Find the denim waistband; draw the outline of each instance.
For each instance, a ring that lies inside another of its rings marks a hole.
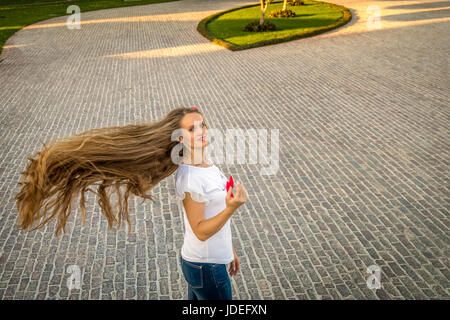
[[[198,262],[194,262],[187,260],[183,259],[183,258],[180,254],[180,263],[181,261],[182,260],[191,264],[193,264],[199,266],[205,266],[205,267],[209,266],[213,266],[222,265],[219,263],[214,263]]]

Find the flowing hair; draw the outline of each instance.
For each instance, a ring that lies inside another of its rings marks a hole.
[[[44,145],[43,149],[35,154],[36,158],[30,157],[26,170],[22,172],[21,190],[15,197],[18,210],[18,229],[33,231],[42,227],[56,216],[58,220],[56,237],[62,228],[65,235],[65,224],[71,212],[73,198],[80,193],[80,203],[83,225],[86,217],[85,200],[85,192],[90,191],[97,195],[102,214],[106,217],[110,230],[117,221],[119,229],[123,217],[127,220],[130,234],[131,228],[128,211],[128,198],[130,193],[155,202],[154,197],[145,193],[177,170],[178,164],[173,162],[171,156],[172,149],[181,142],[172,140],[173,131],[181,128],[181,121],[185,114],[195,112],[204,115],[194,107],[180,107],[170,111],[165,118],[153,123],[131,124],[123,126],[114,126],[88,130],[67,138],[55,139]],[[119,211],[115,213],[110,202],[110,190],[115,190],[118,195]],[[97,183],[97,193],[88,187]],[[46,218],[37,227],[33,228],[34,223]],[[120,188],[126,186],[125,194],[121,195]],[[183,148],[178,155],[183,156]]]

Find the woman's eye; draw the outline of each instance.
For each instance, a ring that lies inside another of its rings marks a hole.
[[[202,123],[202,127],[206,126],[206,124],[204,123]],[[193,128],[192,128],[188,131],[193,131]]]

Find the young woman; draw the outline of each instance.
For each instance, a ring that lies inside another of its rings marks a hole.
[[[233,247],[230,224],[230,219],[233,214],[246,200],[246,192],[244,187],[237,182],[236,187],[236,195],[232,198],[232,187],[227,192],[225,188],[227,179],[218,168],[205,157],[205,148],[208,144],[206,123],[200,113],[189,113],[182,118],[181,127],[190,133],[187,137],[180,137],[180,141],[186,138],[190,140],[188,144],[190,151],[178,168],[176,176],[176,195],[183,203],[183,210],[185,225],[185,236],[180,259],[183,273],[188,285],[188,300],[232,300],[232,293],[230,279],[227,273],[226,264],[231,263],[229,271],[231,276],[235,275],[240,267],[240,262]],[[196,164],[195,152],[202,156],[200,163]]]
[[[56,235],[63,229],[64,235],[66,222],[70,214],[74,197],[80,194],[80,203],[83,225],[86,217],[85,200],[85,192],[90,191],[97,195],[102,214],[107,218],[109,230],[117,223],[119,229],[122,219],[126,219],[131,233],[131,225],[128,213],[128,198],[130,193],[155,202],[154,196],[145,194],[161,181],[176,171],[176,196],[182,200],[186,231],[185,241],[183,245],[181,260],[183,273],[189,285],[188,299],[231,299],[231,288],[224,262],[231,262],[229,273],[234,276],[241,266],[231,243],[231,237],[228,220],[232,215],[246,200],[246,190],[241,184],[236,184],[236,195],[231,199],[231,189],[227,192],[219,189],[219,177],[224,178],[220,171],[204,157],[204,148],[209,142],[197,140],[199,130],[193,126],[197,123],[204,123],[201,136],[206,136],[206,123],[201,112],[194,108],[181,107],[171,111],[162,119],[153,123],[134,124],[93,129],[66,138],[56,139],[44,145],[43,149],[31,157],[20,182],[21,190],[15,197],[18,210],[18,225],[20,229],[32,231],[42,227],[52,219],[57,218]],[[183,147],[179,156],[183,159],[182,163],[173,162],[172,151],[181,143]],[[111,206],[110,197],[115,190],[118,196],[118,211]],[[196,150],[202,152],[202,163],[196,163]],[[184,128],[183,134],[173,140],[173,133]],[[98,185],[97,191],[87,188],[92,185]],[[121,194],[121,186],[125,186],[125,195]]]

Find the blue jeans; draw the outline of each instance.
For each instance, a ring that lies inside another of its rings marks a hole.
[[[227,271],[226,264],[190,262],[185,260],[180,256],[181,267],[184,277],[188,284],[188,300],[232,300],[232,292],[230,279]]]

